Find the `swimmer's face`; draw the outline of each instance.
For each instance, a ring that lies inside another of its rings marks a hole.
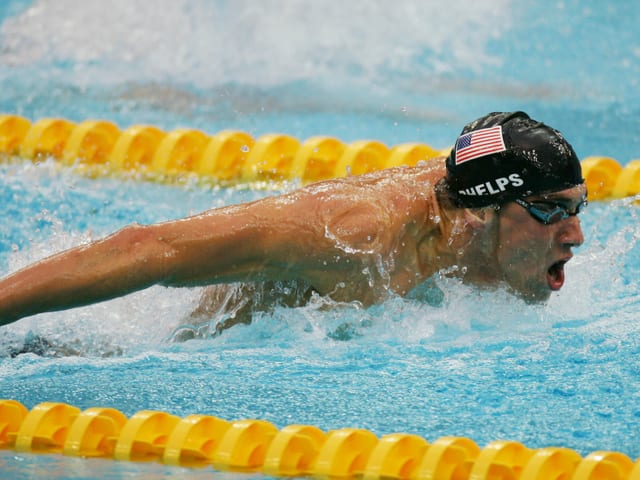
[[[572,248],[581,245],[584,240],[578,215],[571,215],[554,223],[546,225],[532,216],[524,206],[513,201],[501,206],[498,218],[498,242],[496,252],[496,259],[500,273],[508,285],[518,294],[529,301],[537,302],[548,299],[552,291],[559,290],[565,282],[564,264],[572,258]],[[540,202],[544,206],[558,205],[566,208],[569,213],[575,213],[586,199],[586,186],[580,185],[569,189],[543,195],[530,196],[526,200],[530,203]]]

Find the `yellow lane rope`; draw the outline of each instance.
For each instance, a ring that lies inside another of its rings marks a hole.
[[[296,180],[305,183],[403,165],[412,165],[447,154],[449,149],[437,149],[423,143],[407,143],[389,147],[378,140],[358,140],[350,143],[328,136],[315,136],[302,141],[286,134],[273,133],[254,138],[246,132],[226,130],[210,135],[196,129],[180,128],[167,132],[150,125],[134,125],[123,130],[108,120],[88,120],[78,123],[59,118],[44,118],[33,122],[21,116],[0,113],[0,158],[18,157],[35,161],[53,157],[65,165],[75,165],[79,170],[94,175],[124,173],[140,175],[144,178],[164,181],[193,175],[202,180],[226,184],[234,184]],[[613,157],[591,156],[581,160],[590,200],[630,197],[640,193],[640,159],[632,160],[623,167]]]
[[[0,448],[23,452],[57,454],[72,456],[108,458],[125,461],[155,461],[170,465],[213,468],[223,471],[257,472],[272,476],[302,476],[326,479],[331,478],[445,480],[640,480],[640,463],[619,452],[596,451],[583,458],[575,450],[559,447],[531,449],[516,441],[496,440],[481,448],[472,440],[462,437],[442,437],[431,443],[415,434],[393,433],[379,437],[365,429],[346,428],[325,432],[312,425],[289,425],[280,430],[270,422],[263,420],[228,421],[208,415],[189,415],[183,418],[165,412],[144,410],[128,418],[117,409],[96,407],[83,410],[69,404],[48,402],[39,404],[29,411],[22,403],[14,400],[0,400]]]

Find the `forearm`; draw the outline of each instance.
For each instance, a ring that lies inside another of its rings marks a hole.
[[[69,250],[25,268],[0,281],[0,326],[33,314],[76,307],[116,297],[156,284],[168,286],[191,286],[238,281],[285,280],[295,279],[313,282],[321,276],[324,283],[330,284],[325,290],[334,288],[325,271],[330,268],[338,269],[342,252],[325,234],[324,223],[314,218],[312,212],[318,209],[315,195],[307,195],[306,199],[263,200],[240,206],[226,207],[183,219],[153,225],[128,227],[103,240]]]
[[[145,236],[144,227],[128,227],[105,239],[85,246],[80,246],[45,259],[12,274],[0,281],[0,325],[5,325],[21,318],[43,312],[60,310],[84,305],[116,297],[160,282],[166,274],[162,260],[166,253],[166,246],[160,242],[150,242]]]

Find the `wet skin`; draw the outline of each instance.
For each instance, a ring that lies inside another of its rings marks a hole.
[[[414,167],[393,168],[365,175],[325,181],[282,195],[243,204],[214,209],[192,217],[151,225],[131,225],[104,239],[70,249],[29,266],[0,280],[0,326],[37,313],[71,308],[117,297],[156,284],[175,287],[233,283],[300,282],[316,293],[338,301],[356,301],[365,306],[384,301],[391,294],[403,295],[438,272],[456,265],[464,281],[482,286],[507,285],[515,293],[531,301],[544,300],[564,283],[563,263],[571,259],[571,249],[583,242],[579,221],[575,215],[552,225],[541,225],[516,203],[507,203],[499,209],[457,209],[440,200],[433,189],[446,172],[442,158]],[[583,185],[538,198],[562,202],[573,209],[586,194]]]

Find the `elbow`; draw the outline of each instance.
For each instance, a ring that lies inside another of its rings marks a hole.
[[[132,252],[144,249],[154,242],[154,237],[150,231],[150,227],[134,223],[119,230],[107,239],[112,243],[112,247],[126,251]]]
[[[144,226],[136,223],[123,228],[110,237],[109,241],[112,242],[112,249],[127,253],[124,254],[129,258],[128,265],[137,271],[130,273],[146,277],[149,284],[167,282],[172,275],[172,264],[171,260],[175,255],[174,249],[162,237],[155,226]]]

